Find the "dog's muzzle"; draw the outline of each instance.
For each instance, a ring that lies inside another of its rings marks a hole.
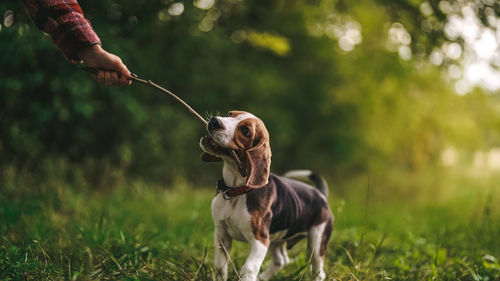
[[[209,133],[213,133],[213,132],[218,130],[222,130],[224,127],[221,121],[216,117],[212,117],[209,121],[207,127]]]

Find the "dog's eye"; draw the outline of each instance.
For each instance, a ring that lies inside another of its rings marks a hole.
[[[241,126],[240,129],[241,132],[244,136],[249,137],[251,136],[251,132],[249,128],[246,126]]]

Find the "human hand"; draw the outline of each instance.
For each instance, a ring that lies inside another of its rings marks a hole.
[[[98,70],[97,74],[93,74],[92,77],[98,82],[111,86],[130,85],[132,77],[130,72],[119,57],[106,51],[98,44],[81,49],[78,54],[81,59],[82,59],[85,66]]]

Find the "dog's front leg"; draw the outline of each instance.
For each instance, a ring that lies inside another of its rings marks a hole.
[[[241,270],[240,275],[242,281],[256,281],[260,269],[267,252],[268,248],[265,244],[258,240],[253,240],[251,243],[250,253],[246,261]]]
[[[231,237],[227,233],[227,232],[220,228],[216,227],[214,235],[214,270],[215,270],[213,279],[216,281],[223,281],[227,280],[228,274],[228,266],[229,254],[231,249],[232,241]]]

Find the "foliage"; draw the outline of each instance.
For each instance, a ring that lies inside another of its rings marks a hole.
[[[494,146],[496,142],[484,142],[482,131],[497,123],[496,99],[481,95],[457,97],[440,76],[440,71],[419,60],[417,50],[426,50],[436,46],[436,33],[422,31],[419,26],[427,18],[418,11],[419,4],[408,1],[314,1],[307,3],[296,1],[195,1],[194,5],[188,2],[154,1],[128,1],[85,1],[80,3],[102,39],[105,48],[121,56],[131,69],[142,77],[149,78],[179,94],[202,113],[225,112],[232,109],[248,110],[261,117],[269,127],[274,155],[273,166],[276,171],[288,170],[290,162],[299,167],[310,167],[332,176],[395,167],[410,171],[437,164],[441,150],[448,145],[478,149]],[[49,160],[69,162],[67,166],[107,166],[122,170],[128,175],[154,181],[172,181],[183,177],[194,183],[205,182],[209,177],[191,177],[192,171],[206,170],[205,166],[195,160],[200,155],[197,143],[204,130],[173,101],[140,85],[122,89],[97,85],[77,66],[65,62],[52,43],[35,28],[17,2],[2,2],[0,11],[14,10],[14,25],[0,29],[1,70],[0,95],[0,163],[13,164],[28,170],[40,170]],[[411,34],[416,60],[405,61],[387,47],[387,31],[391,21],[402,21]],[[331,33],[331,28],[353,28],[359,28],[360,41],[349,52],[342,49],[342,40]],[[496,113],[488,116],[492,123],[478,124],[474,115],[489,111]],[[445,18],[436,11],[434,15],[441,23]],[[498,140],[498,134],[492,133],[490,140]],[[72,167],[67,170],[71,177]]]

